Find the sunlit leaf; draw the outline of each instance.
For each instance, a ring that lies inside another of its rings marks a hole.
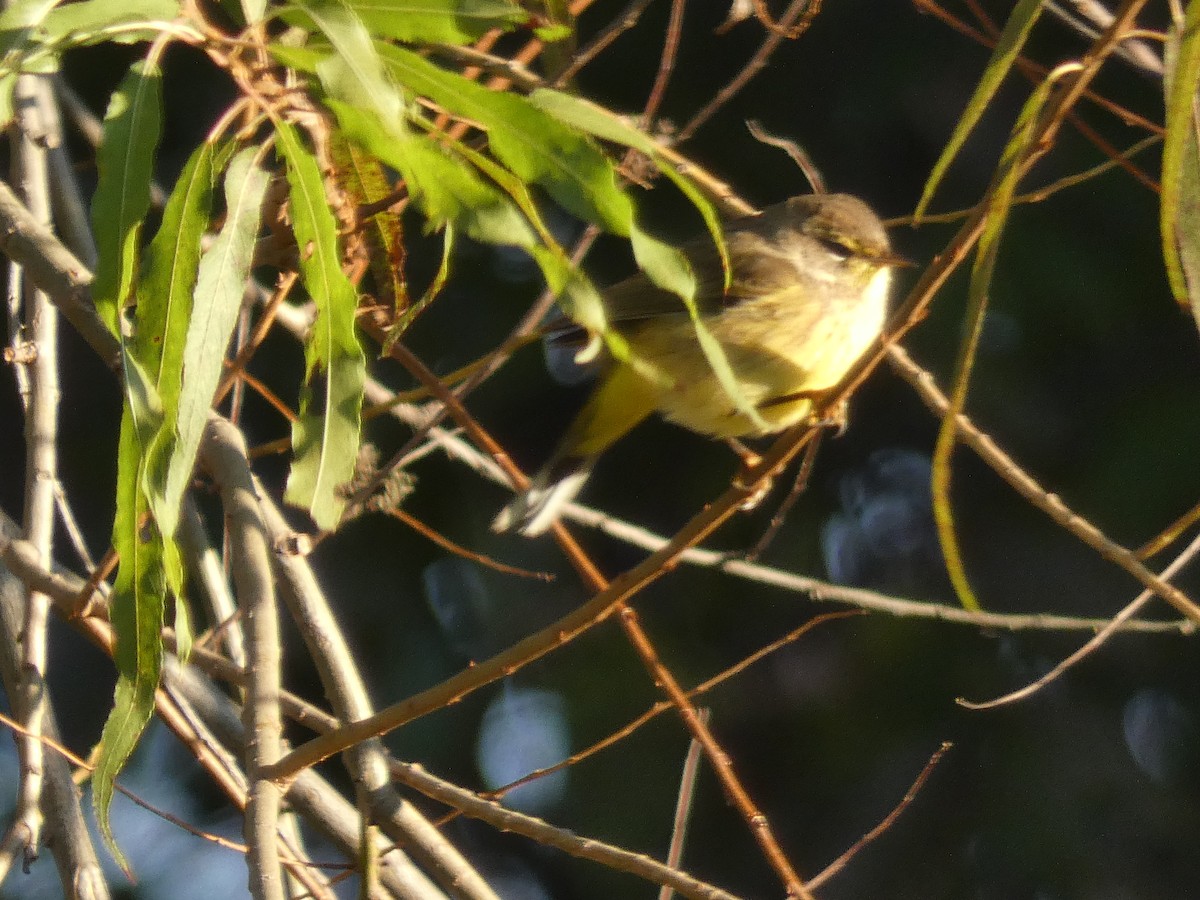
[[[169,22],[179,17],[182,8],[179,0],[83,0],[60,5],[47,15],[38,32],[40,39],[49,42],[94,43],[102,40],[106,42],[127,43],[150,40],[159,34],[161,27],[156,23]]]
[[[319,164],[292,126],[282,123],[276,129],[277,147],[286,162],[291,218],[300,254],[300,270],[306,288],[318,311],[305,343],[306,383],[301,396],[300,416],[293,426],[294,457],[287,485],[286,500],[309,510],[315,522],[324,530],[334,530],[340,519],[345,500],[338,490],[352,479],[358,451],[365,362],[355,331],[357,291],[342,269],[338,245],[338,223],[328,205]]]
[[[414,93],[429,98],[448,111],[476,123],[486,131],[490,148],[497,158],[522,180],[540,185],[569,213],[626,237],[634,227],[632,202],[617,186],[615,168],[610,160],[579,131],[569,128],[519,95],[492,91],[457,74],[439,68],[418,55],[402,48],[380,45],[380,54],[394,77]]]
[[[206,141],[194,152],[177,181],[165,207],[160,228],[144,254],[143,275],[138,291],[134,352],[143,365],[150,367],[164,413],[164,423],[152,442],[147,463],[147,493],[160,528],[165,534],[174,536],[186,481],[177,477],[168,489],[167,474],[171,467],[172,454],[182,450],[175,438],[187,338],[201,253],[201,243],[211,216],[218,155],[216,148]],[[192,460],[180,460],[174,464],[179,471],[190,468]]]
[[[492,159],[460,142],[454,142],[453,148],[506,192],[540,238],[540,243],[527,248],[538,265],[548,285],[557,296],[558,304],[570,317],[596,335],[602,335],[616,358],[624,360],[628,355],[628,347],[619,334],[608,328],[606,315],[600,295],[573,263],[543,222],[528,184]]]
[[[661,172],[684,194],[700,213],[723,261],[727,258],[720,218],[715,208],[690,179],[680,173],[670,161],[665,158],[659,146],[648,136],[601,106],[571,95],[548,89],[537,89],[528,97],[530,102],[562,122],[595,137],[637,150],[655,162]],[[673,277],[669,271],[662,273],[668,284],[659,285],[670,291],[669,281]],[[656,273],[649,269],[646,274],[653,279]]]
[[[91,218],[97,244],[98,258],[92,289],[95,304],[101,316],[112,331],[119,334],[120,313],[131,297],[136,278],[138,246],[142,223],[150,204],[150,189],[155,153],[161,128],[161,73],[138,60],[111,97],[105,119],[103,139],[97,157],[99,179],[92,203]]]
[[[348,0],[348,4],[358,15],[374,35],[415,43],[459,45],[472,42],[493,29],[508,31],[528,21],[529,13],[516,4],[505,0]]]
[[[192,313],[187,330],[177,417],[177,443],[169,461],[165,490],[167,496],[180,496],[191,476],[201,438],[223,367],[226,350],[244,298],[260,222],[262,204],[269,177],[255,162],[255,149],[249,148],[237,154],[230,163],[225,180],[226,217],[223,227],[199,262]]]
[[[1059,78],[1079,69],[1078,63],[1059,67],[1042,81],[1023,107],[1004,150],[990,196],[987,218],[978,245],[970,281],[964,340],[960,346],[948,411],[943,417],[932,460],[931,484],[934,517],[949,575],[962,605],[969,610],[979,611],[980,605],[970,585],[957,539],[950,500],[951,460],[957,437],[957,417],[964,411],[970,378],[987,309],[988,297],[1001,239],[1022,172],[1022,164],[1031,145],[1038,117],[1049,93]]]
[[[18,0],[6,6],[0,14],[0,56],[6,57],[11,52],[24,46],[49,13],[62,0]]]
[[[1197,93],[1200,88],[1200,3],[1193,0],[1187,7],[1181,29],[1171,29],[1167,46],[1165,80],[1166,102],[1166,126],[1162,157],[1162,180],[1160,204],[1160,228],[1166,268],[1172,291],[1177,301],[1192,308],[1194,319],[1200,324],[1200,153],[1197,142],[1200,115],[1197,105]]]
[[[113,837],[109,815],[115,780],[131,754],[152,713],[162,664],[162,629],[165,619],[166,598],[162,540],[153,522],[141,486],[147,439],[153,435],[158,424],[153,413],[153,391],[148,378],[127,353],[125,363],[131,388],[127,393],[118,453],[117,504],[113,530],[113,546],[121,559],[110,602],[110,618],[116,638],[114,657],[118,675],[113,708],[103,730],[93,778],[93,803],[101,832],[118,863],[128,872],[127,864]]]
[[[530,225],[503,193],[485,181],[468,165],[451,157],[424,137],[409,135],[397,141],[366,110],[334,100],[327,100],[347,138],[358,144],[403,175],[412,196],[433,227],[449,222],[473,239],[486,243],[529,247],[536,243],[536,237]]]
[[[174,454],[182,449],[175,439],[185,348],[201,245],[210,218],[215,177],[230,153],[205,142],[192,154],[168,199],[158,232],[143,255],[131,352],[150,374],[163,413],[160,425],[146,446],[142,485],[162,539],[163,562],[167,588],[175,600],[176,653],[185,659],[189,652],[190,636],[184,590],[185,568],[175,539],[186,481],[178,478],[167,487]],[[179,460],[174,463],[181,470],[187,461]]]
[[[322,56],[316,66],[316,71],[329,97],[372,111],[384,131],[396,137],[403,137],[404,105],[400,91],[387,73],[368,30],[352,9],[337,0],[295,0],[295,6],[314,23],[331,45],[333,53]],[[284,16],[293,21],[295,16]]]
[[[919,220],[927,208],[946,171],[980,118],[1019,54],[1032,27],[1039,15],[1043,4],[1042,0],[1018,0],[1004,27],[978,85],[932,171],[914,214],[914,219]]]

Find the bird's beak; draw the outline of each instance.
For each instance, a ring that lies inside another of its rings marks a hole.
[[[878,255],[874,258],[874,262],[881,266],[897,268],[917,268],[918,264],[898,254],[889,252]]]

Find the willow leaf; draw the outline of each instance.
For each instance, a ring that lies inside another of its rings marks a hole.
[[[0,14],[0,55],[6,57],[11,53],[24,47],[50,12],[62,0],[19,0],[6,6]]]
[[[373,111],[380,125],[394,137],[403,137],[404,105],[399,89],[387,73],[370,34],[362,21],[349,6],[336,0],[295,0],[295,4],[321,32],[332,47],[332,54],[322,56],[315,69],[329,97]]]
[[[637,150],[655,162],[659,169],[689,200],[701,215],[723,261],[728,261],[720,218],[716,209],[692,181],[678,171],[674,164],[664,156],[660,147],[648,136],[603,107],[571,95],[548,89],[537,89],[528,97],[530,103],[545,111],[563,123],[598,138]],[[669,291],[671,274],[667,272],[662,273],[668,284],[660,285]],[[657,276],[653,269],[645,273],[653,279]]]
[[[1194,318],[1200,323],[1200,153],[1197,136],[1200,120],[1197,105],[1197,95],[1200,88],[1200,2],[1193,0],[1187,6],[1181,26],[1172,30],[1167,44],[1165,89],[1166,93],[1166,126],[1162,157],[1162,170],[1160,206],[1160,228],[1164,259],[1172,292],[1178,302],[1192,308]]]
[[[410,192],[432,227],[437,228],[448,222],[454,224],[457,230],[483,243],[532,247],[538,242],[533,230],[508,197],[480,177],[471,166],[451,157],[424,137],[408,134],[397,141],[369,111],[330,98],[326,103],[335,114],[345,136],[403,175]]]
[[[352,479],[358,451],[365,363],[355,332],[357,291],[342,270],[338,244],[338,224],[326,200],[320,166],[292,126],[282,122],[276,129],[277,147],[286,162],[291,217],[300,254],[300,270],[306,288],[318,311],[305,345],[306,382],[301,395],[300,414],[293,426],[294,457],[287,485],[286,500],[308,509],[317,525],[328,532],[337,526],[345,501],[338,489]]]
[[[405,249],[401,216],[395,209],[387,208],[375,213],[362,222],[363,232],[370,248],[369,263],[377,299],[392,306],[395,315],[399,317],[409,308],[410,302],[405,274]],[[345,139],[341,132],[335,132],[330,139],[330,149],[340,186],[355,204],[361,207],[375,204],[394,193],[379,161]]]
[[[186,480],[177,478],[168,488],[167,474],[172,465],[172,457],[182,449],[175,439],[188,333],[201,253],[201,243],[211,216],[216,174],[217,148],[206,142],[193,153],[176,183],[165,207],[160,228],[143,256],[143,277],[139,286],[134,349],[139,361],[151,371],[164,412],[164,421],[150,447],[145,488],[160,529],[169,537],[175,534]],[[185,461],[181,460],[174,465],[182,470]]]
[[[103,138],[97,157],[99,176],[90,214],[99,254],[91,289],[96,307],[109,328],[118,335],[121,311],[130,299],[136,279],[138,245],[142,224],[149,206],[154,157],[161,129],[161,72],[143,61],[137,61],[111,97],[105,118]]]
[[[182,4],[177,0],[82,0],[78,2],[61,4],[49,13],[38,30],[39,37],[45,42],[87,44],[103,42],[130,43],[151,40],[162,32],[161,23],[179,18]]]
[[[1035,133],[1038,116],[1050,91],[1059,78],[1078,69],[1078,63],[1059,67],[1042,81],[1023,107],[1004,150],[991,194],[987,216],[977,249],[970,280],[964,340],[959,349],[949,409],[943,417],[932,460],[931,485],[934,517],[950,579],[962,604],[968,610],[978,611],[981,607],[969,583],[957,538],[950,501],[951,461],[957,434],[957,418],[964,411],[970,378],[986,313],[990,288],[1002,237],[1022,172],[1021,168]]]
[[[375,35],[413,43],[459,45],[471,43],[491,30],[509,31],[529,21],[530,14],[518,5],[507,0],[348,0],[348,4]]]
[[[542,186],[556,202],[573,215],[620,236],[628,236],[633,228],[633,204],[617,184],[615,166],[590,139],[574,128],[570,128],[519,95],[493,91],[435,65],[415,53],[396,46],[379,45],[380,55],[394,78],[415,94],[427,97],[451,113],[476,123],[487,133],[489,146],[496,157],[523,181]]]
[[[117,481],[117,507],[114,520],[113,546],[121,559],[111,598],[110,618],[116,638],[114,657],[118,675],[113,708],[103,730],[93,778],[93,803],[102,835],[119,864],[128,872],[128,866],[114,839],[109,816],[115,780],[131,754],[152,713],[162,664],[162,629],[165,619],[166,598],[161,537],[151,518],[141,483],[147,442],[158,426],[152,412],[152,387],[133,359],[126,353],[124,366],[135,386],[128,392],[120,433]]]
[[[948,142],[934,166],[914,214],[914,219],[919,222],[949,166],[963,145],[1018,56],[1041,10],[1044,0],[1019,0],[1009,17],[999,37],[983,74]]]
[[[225,180],[226,219],[223,227],[199,262],[195,288],[193,310],[186,333],[177,417],[177,440],[168,465],[164,491],[166,496],[181,496],[191,475],[207,418],[222,371],[227,347],[241,306],[250,272],[268,176],[255,162],[256,149],[249,148],[232,157]]]

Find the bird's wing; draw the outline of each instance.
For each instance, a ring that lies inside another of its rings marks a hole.
[[[776,292],[795,284],[798,272],[792,257],[778,250],[770,235],[764,235],[765,226],[774,225],[756,218],[742,221],[726,229],[726,243],[732,275],[729,290],[725,290],[725,274],[719,255],[708,234],[688,242],[681,247],[690,262],[697,282],[696,303],[701,314],[714,313],[744,300]],[[640,273],[603,290],[603,302],[610,321],[616,323],[683,313],[685,309],[682,301],[676,294],[653,285],[644,274]]]

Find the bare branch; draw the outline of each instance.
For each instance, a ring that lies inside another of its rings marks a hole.
[[[243,718],[247,734],[253,736],[246,746],[246,767],[249,785],[245,832],[249,847],[250,889],[256,900],[284,900],[285,895],[277,842],[282,790],[262,774],[278,761],[282,751],[282,722],[279,708],[281,652],[270,548],[256,499],[256,489],[245,458],[245,442],[237,428],[216,417],[210,420],[202,446],[202,458],[220,488],[229,527],[233,577],[245,619],[249,681]]]

